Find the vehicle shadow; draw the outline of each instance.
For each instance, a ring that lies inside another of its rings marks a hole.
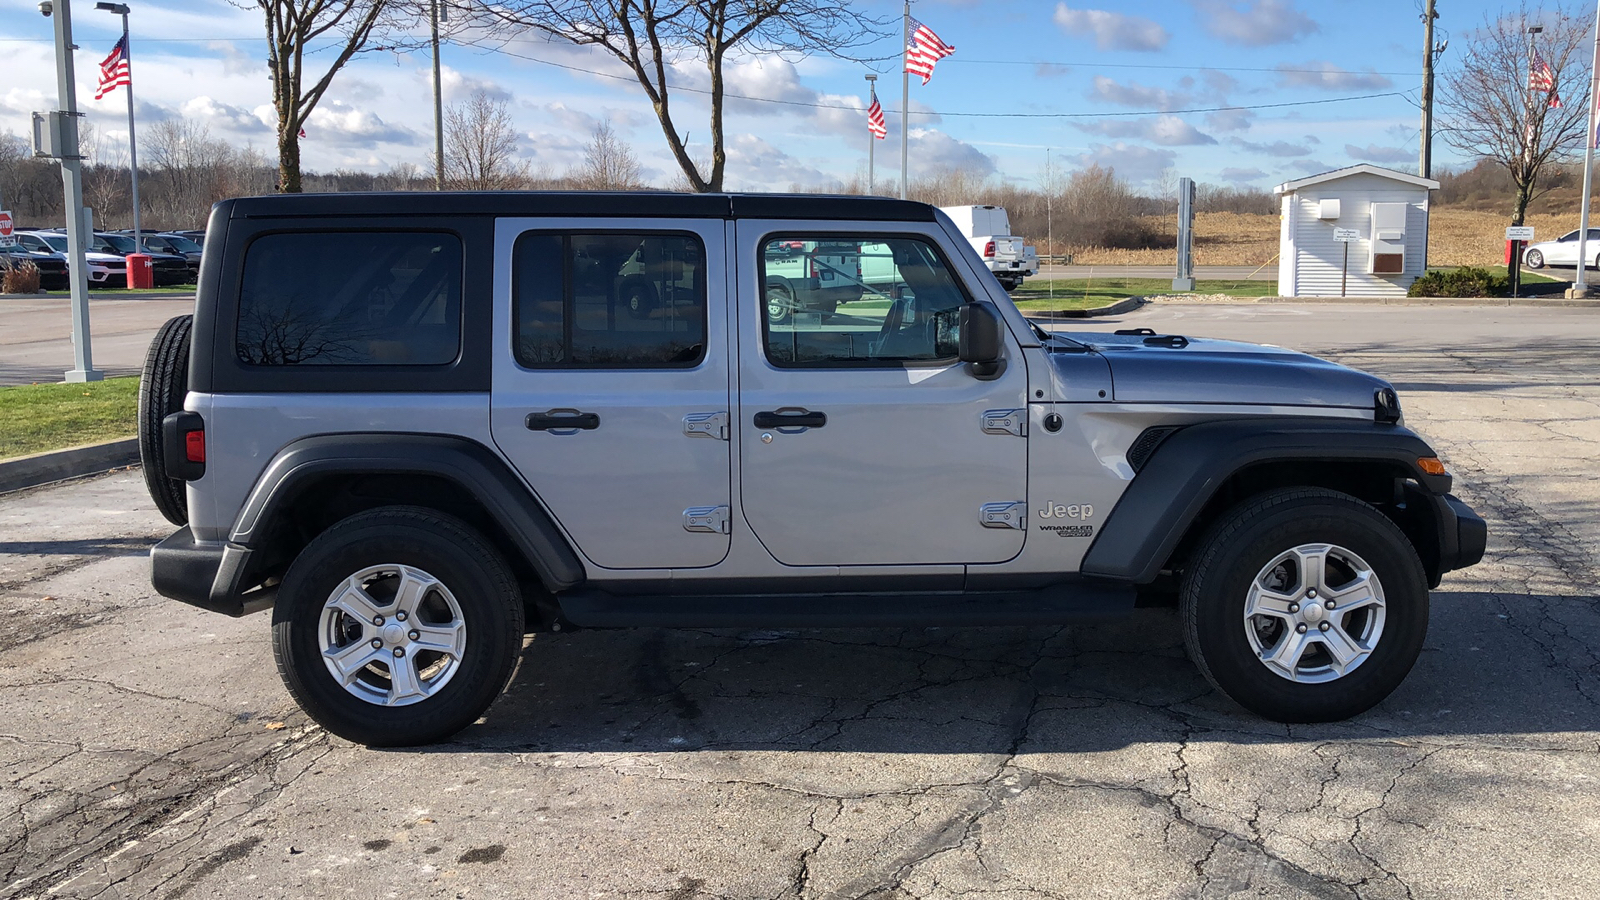
[[[1117,623],[1066,628],[767,631],[632,630],[540,635],[530,641],[512,685],[484,720],[437,750],[632,753],[753,750],[944,754],[1006,754],[1026,736],[1030,752],[1086,752],[1172,739],[1283,742],[1408,737],[1523,736],[1600,730],[1600,622],[1595,597],[1435,592],[1430,635],[1418,665],[1398,691],[1379,707],[1345,723],[1288,727],[1248,714],[1214,691],[1185,656],[1174,609],[1147,609]],[[1028,729],[1034,717],[1044,710],[1089,710],[1094,727]]]

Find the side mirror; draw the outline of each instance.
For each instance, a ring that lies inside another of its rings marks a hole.
[[[960,316],[959,359],[966,363],[969,373],[981,380],[990,380],[998,377],[1004,371],[1002,322],[993,307],[985,303],[969,303],[961,307]]]

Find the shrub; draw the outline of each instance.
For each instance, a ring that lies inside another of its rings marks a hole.
[[[0,293],[36,293],[40,288],[40,273],[38,268],[33,262],[24,260],[20,262],[0,262]]]
[[[1415,297],[1472,298],[1510,296],[1510,284],[1507,276],[1481,267],[1465,267],[1448,270],[1430,270],[1412,284],[1408,296]]]

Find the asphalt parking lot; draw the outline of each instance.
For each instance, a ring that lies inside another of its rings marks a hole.
[[[1600,490],[1591,474],[1600,452],[1600,310],[1184,304],[1154,307],[1083,328],[1133,327],[1264,341],[1320,353],[1395,380],[1411,425],[1430,439],[1458,477],[1458,492],[1491,522],[1490,553],[1482,566],[1449,576],[1433,597],[1431,634],[1416,670],[1389,701],[1352,722],[1285,728],[1244,714],[1213,693],[1184,656],[1173,612],[1153,608],[1117,624],[1069,629],[582,632],[531,637],[511,688],[484,720],[445,745],[414,751],[373,751],[327,736],[293,708],[273,669],[266,616],[231,620],[154,597],[147,583],[146,548],[170,530],[149,505],[138,471],[0,498],[0,894],[21,897],[498,897],[821,898],[1270,897],[1594,897],[1600,868],[1591,852],[1600,840]]]

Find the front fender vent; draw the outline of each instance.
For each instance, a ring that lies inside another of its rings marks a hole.
[[[1167,437],[1179,430],[1182,426],[1154,426],[1143,431],[1129,448],[1124,456],[1136,473],[1142,469],[1156,450]]]

